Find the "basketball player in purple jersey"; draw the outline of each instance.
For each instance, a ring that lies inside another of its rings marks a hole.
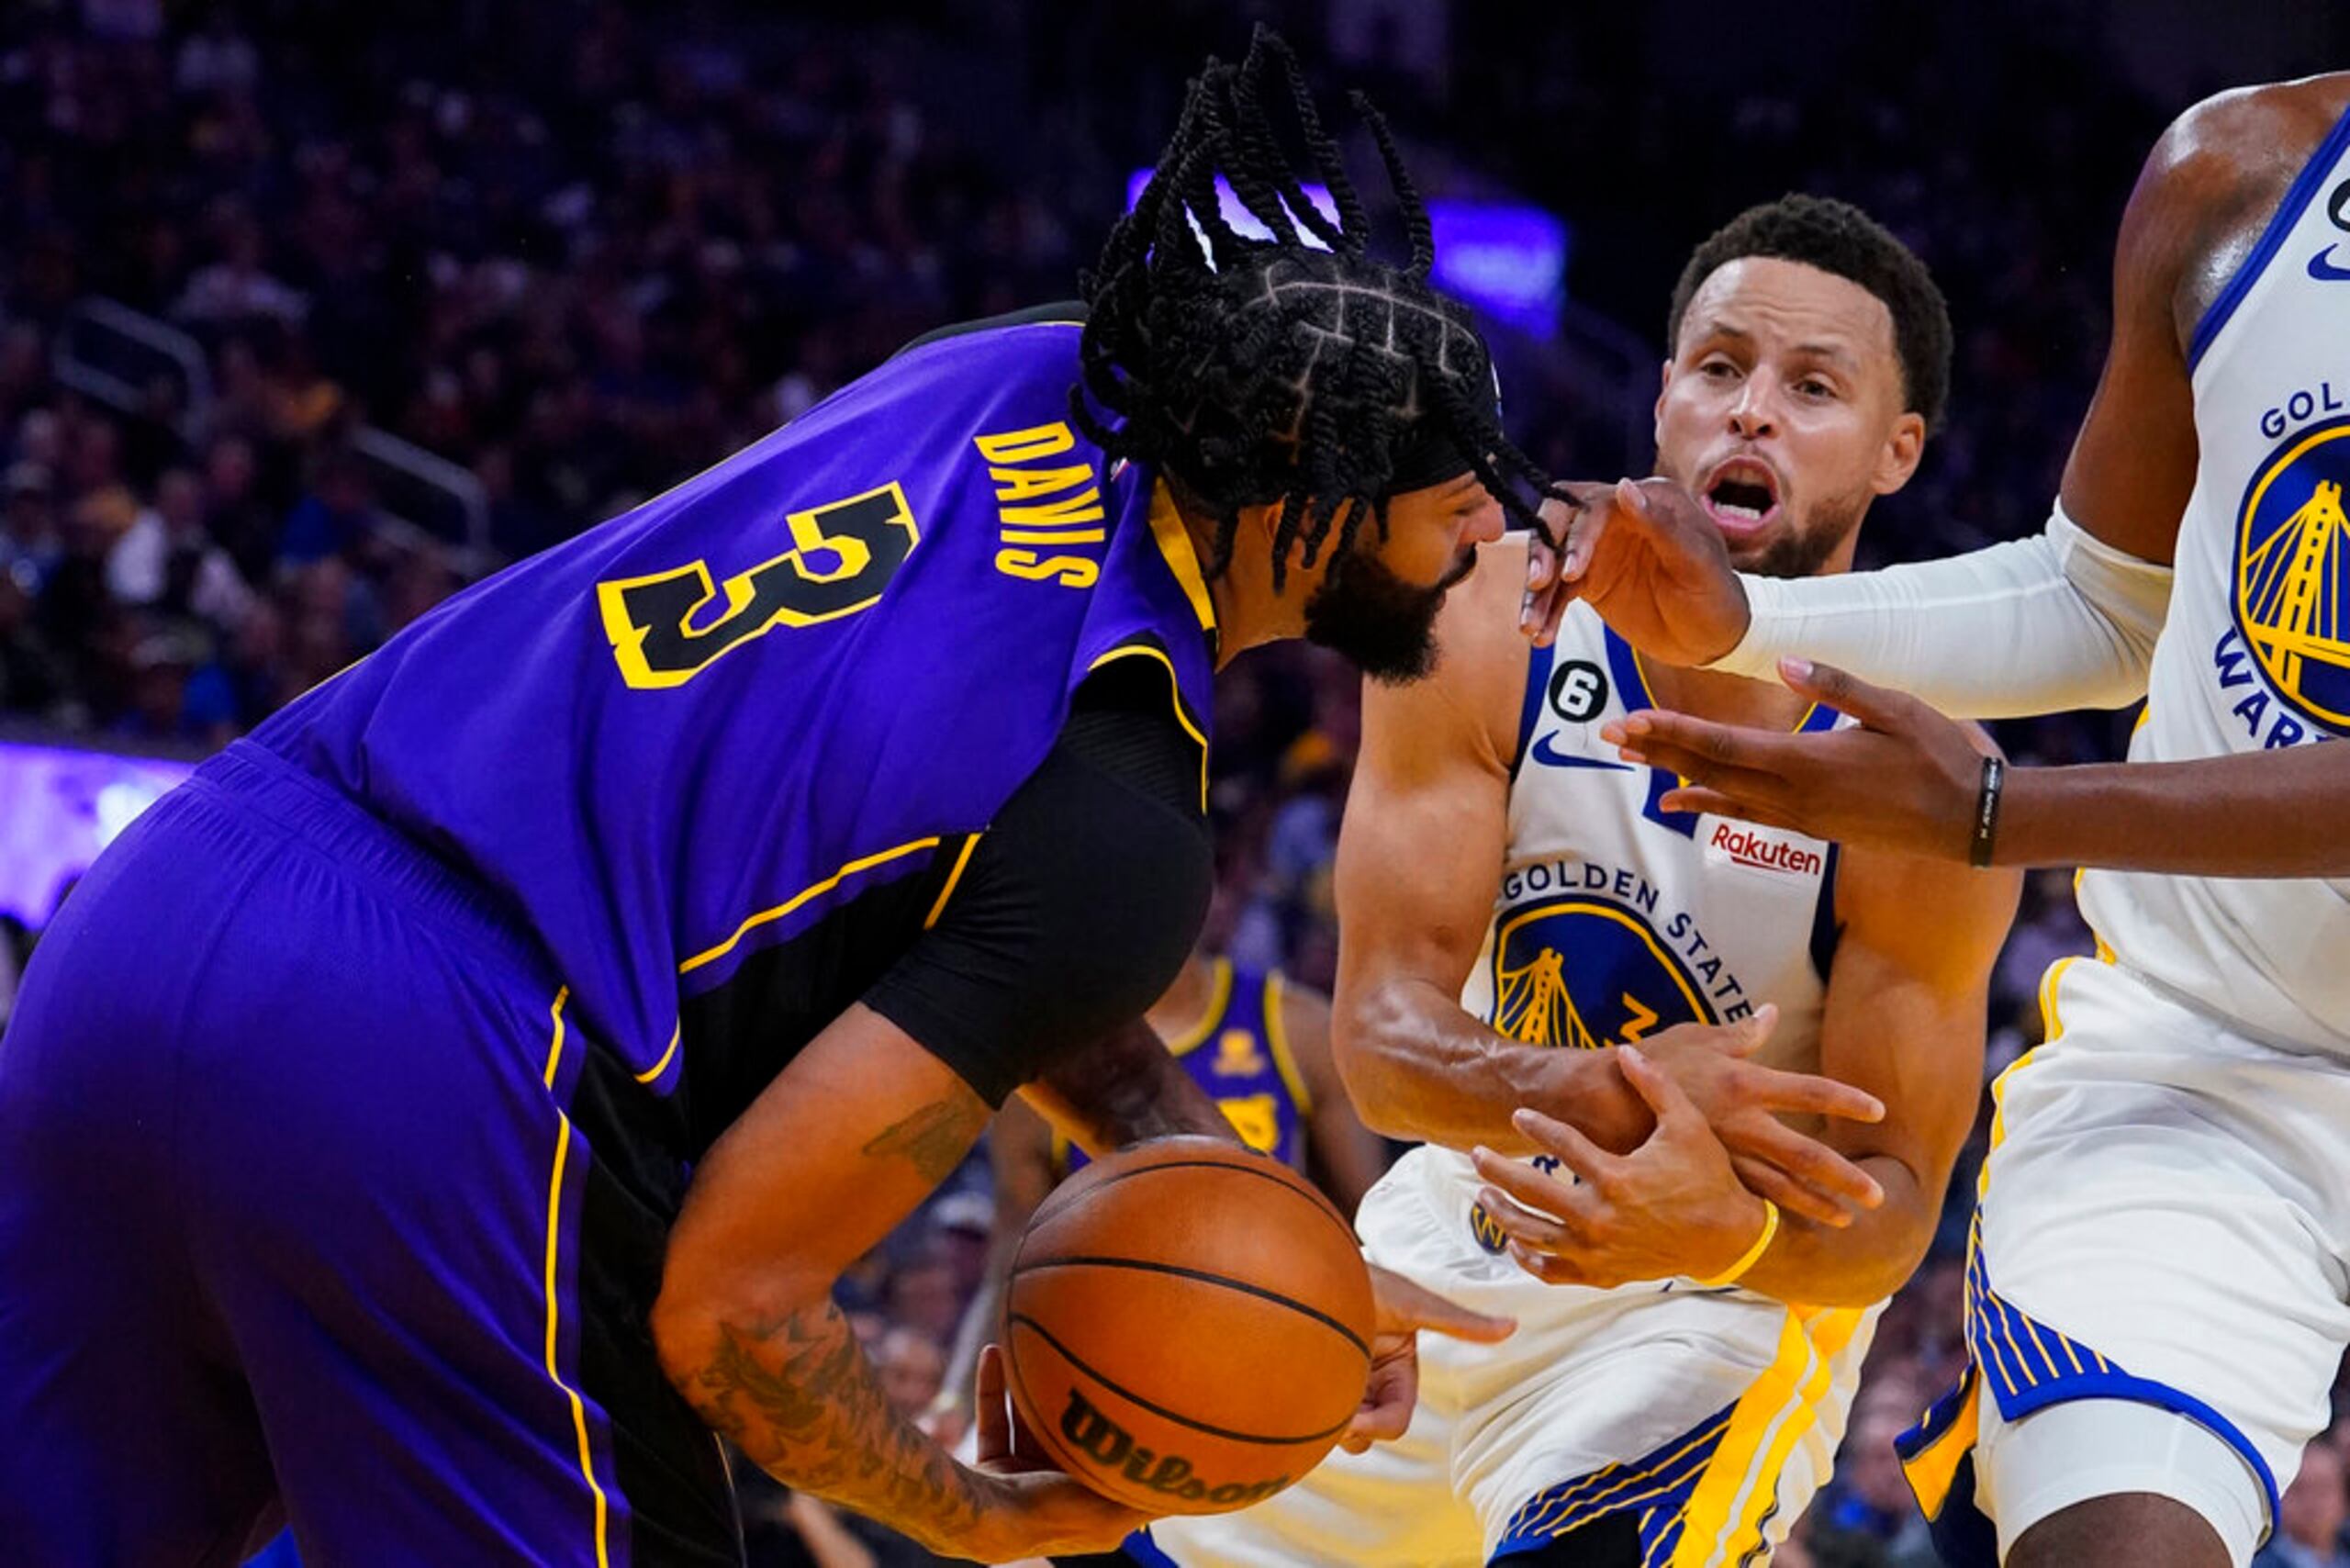
[[[650,503],[462,594],[220,756],[127,832],[90,872],[32,962],[0,1063],[0,1533],[12,1564],[231,1563],[285,1517],[309,1564],[734,1563],[741,1551],[715,1429],[788,1484],[869,1513],[937,1551],[988,1560],[1112,1544],[1139,1520],[1062,1474],[1019,1471],[1005,1454],[1000,1372],[981,1398],[993,1429],[981,1463],[961,1466],[891,1410],[830,1295],[833,1282],[957,1164],[996,1104],[1024,1083],[1085,1144],[1225,1124],[1136,1019],[1181,964],[1209,896],[1203,790],[1212,672],[1248,645],[1304,633],[1393,679],[1420,673],[1443,592],[1539,479],[1499,432],[1489,356],[1462,308],[1430,290],[1428,223],[1373,115],[1412,241],[1405,266],[1368,257],[1363,210],[1279,44],[1260,38],[1242,68],[1210,63],[1138,207],[1113,230],[1084,308],[1029,314],[923,342],[766,440]],[[1277,154],[1262,96],[1292,89],[1337,222],[1312,211]],[[1365,1432],[1401,1430],[1414,1316],[1389,1312],[1386,1369]],[[1216,215],[1219,170],[1274,235],[1248,241]],[[1501,1326],[1421,1305],[1455,1330]]]

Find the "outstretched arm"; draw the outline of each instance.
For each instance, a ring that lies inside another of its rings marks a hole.
[[[1868,685],[1839,670],[1790,663],[1782,673],[1790,688],[1862,720],[1863,726],[1807,735],[1772,734],[1662,712],[1634,713],[1606,734],[1628,758],[1675,770],[1689,782],[1663,798],[1666,809],[1710,812],[1894,852],[1963,863],[1975,852],[1977,814],[1986,809],[1984,760],[1969,730],[1905,694]],[[2310,745],[2178,762],[2005,768],[1991,809],[1989,860],[1998,866],[2089,867],[2205,877],[2333,877],[2350,875],[2350,841],[2336,825],[2350,808],[2350,769],[2333,745]]]
[[[1575,486],[1579,509],[1551,508],[1565,549],[1531,555],[1522,615],[1527,632],[1547,639],[1567,599],[1582,597],[1650,656],[1769,678],[1779,657],[1802,656],[1912,692],[1946,711],[1977,718],[2126,704],[2143,695],[2151,650],[2166,614],[2176,533],[2194,481],[2199,450],[2185,347],[2215,252],[2227,252],[2230,236],[2266,214],[2291,174],[2276,166],[2274,125],[2243,123],[2241,106],[2224,103],[2191,110],[2161,140],[2147,161],[2123,215],[2113,263],[2114,316],[2106,363],[2064,473],[2059,504],[2044,532],[1955,557],[1829,577],[1778,581],[1732,573],[1718,533],[1687,494],[1662,479],[1626,487]]]

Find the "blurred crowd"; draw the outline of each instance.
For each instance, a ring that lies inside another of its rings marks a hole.
[[[1069,295],[1125,188],[1167,132],[1183,76],[1209,49],[1237,51],[1252,17],[1280,23],[1325,84],[1366,82],[1389,109],[1430,190],[1534,201],[1564,216],[1575,237],[1569,295],[1661,357],[1663,306],[1688,247],[1747,203],[1796,188],[1855,199],[1920,249],[1949,293],[1960,344],[1953,413],[1910,491],[1878,509],[1863,559],[1936,555],[2038,528],[2101,356],[2113,225],[2139,160],[2172,110],[2101,67],[2087,34],[2008,0],[1927,38],[1881,6],[1832,39],[1836,90],[1799,89],[1724,62],[1656,59],[1664,41],[1625,7],[1411,5],[1345,0],[1065,8],[998,0],[871,0],[856,7],[385,0],[361,13],[294,0],[46,0],[0,10],[0,711],[131,747],[214,748],[488,570],[610,516],[767,431],[931,325]],[[1219,689],[1214,797],[1224,868],[1218,937],[1240,958],[1326,986],[1336,959],[1328,875],[1357,734],[1356,683],[1337,662],[1294,645],[1239,660]],[[1840,1473],[1785,1560],[1908,1566],[1930,1561],[1887,1443],[1958,1371],[1959,1265],[1980,1138],[1958,1174],[1942,1241],[1884,1322]],[[928,1409],[987,1245],[985,1174],[975,1165],[851,1279],[847,1304],[903,1408]],[[1603,477],[1647,460],[1605,419],[1577,356],[1498,332],[1512,430],[1555,473]],[[106,403],[59,380],[55,356],[77,304],[111,299],[190,335],[209,386],[164,374]],[[2063,874],[2035,877],[1992,1001],[1993,1070],[2035,1040],[2037,977],[2053,958],[2088,947]],[[480,487],[487,530],[461,538],[396,516],[359,440],[372,427],[448,460]],[[911,1549],[805,1501],[753,1490],[746,1506],[757,1562],[918,1562]],[[2328,1445],[2294,1488],[2276,1563],[2341,1562],[2342,1458]],[[2011,753],[2053,762],[2114,756],[2127,720],[2093,715],[2006,728]]]

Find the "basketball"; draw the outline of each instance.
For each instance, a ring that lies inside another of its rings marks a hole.
[[[1112,1498],[1156,1515],[1218,1513],[1247,1506],[1282,1489],[1315,1466],[1341,1436],[1366,1392],[1374,1313],[1370,1278],[1349,1226],[1320,1193],[1285,1166],[1220,1139],[1185,1136],[1139,1144],[1089,1165],[1058,1189],[1035,1215],[1012,1267],[1002,1327],[1007,1381],[1020,1419],[1054,1463]]]

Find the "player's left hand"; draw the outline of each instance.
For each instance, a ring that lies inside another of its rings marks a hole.
[[[1465,1308],[1390,1271],[1373,1265],[1370,1267],[1376,1309],[1371,1378],[1362,1402],[1340,1444],[1348,1453],[1360,1453],[1376,1442],[1399,1439],[1407,1428],[1417,1396],[1416,1332],[1423,1328],[1474,1342],[1495,1343],[1515,1331],[1515,1320]]]
[[[1514,1116],[1517,1130],[1551,1155],[1577,1180],[1572,1182],[1481,1148],[1473,1153],[1476,1168],[1487,1183],[1478,1201],[1509,1239],[1510,1253],[1521,1267],[1547,1282],[1606,1288],[1635,1281],[1711,1277],[1731,1268],[1762,1232],[1767,1217],[1762,1201],[1740,1182],[1728,1152],[1696,1108],[1671,1077],[1631,1045],[1615,1050],[1620,1072],[1653,1112],[1657,1124],[1649,1139],[1627,1156],[1611,1155],[1567,1124],[1522,1107]]]
[[[1662,810],[1725,815],[1849,845],[1947,860],[1966,860],[1988,738],[1904,693],[1874,686],[1833,667],[1790,659],[1780,661],[1781,678],[1796,694],[1831,706],[1859,721],[1858,726],[1810,734],[1760,731],[1651,709],[1602,725],[1601,734],[1626,760],[1672,770],[1684,781],[1658,801]]]

